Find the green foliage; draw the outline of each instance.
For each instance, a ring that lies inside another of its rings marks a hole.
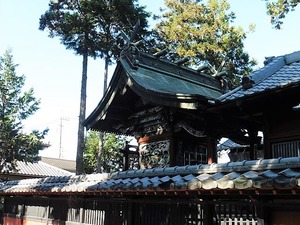
[[[102,172],[112,172],[122,170],[123,164],[123,156],[120,149],[125,140],[123,136],[112,134],[104,133],[104,142],[103,151],[101,155],[102,165]],[[96,131],[89,131],[85,141],[84,160],[84,167],[85,173],[92,173],[97,171],[97,160],[99,149],[99,140],[100,134]]]
[[[147,19],[150,15],[150,13],[145,11],[145,7],[136,4],[137,0],[113,0],[109,1],[103,0],[95,0],[90,2],[91,6],[90,7],[92,13],[99,37],[101,38],[101,44],[98,50],[98,55],[102,58],[107,57],[109,60],[118,58],[123,45],[124,45],[124,40],[120,38],[119,34],[121,30],[126,34],[130,34],[135,23],[139,20],[140,22],[140,27],[137,31],[135,39],[142,38],[140,37],[147,34],[148,23]]]
[[[16,67],[18,66],[13,63],[13,58],[11,51],[7,50],[4,55],[0,59],[0,159],[1,157],[0,166],[0,170],[11,170],[15,168],[16,164],[16,160],[20,160],[32,162],[38,160],[38,152],[46,146],[42,141],[47,132],[47,130],[40,132],[36,130],[29,134],[24,133],[22,130],[22,121],[26,119],[37,111],[40,103],[33,95],[34,93],[32,88],[27,91],[23,91],[22,89],[25,83],[25,75],[19,76],[16,73]]]
[[[119,57],[120,51],[119,45],[123,45],[123,40],[118,37],[120,30],[123,30],[127,34],[138,19],[141,21],[141,28],[138,32],[139,35],[146,34],[147,18],[151,15],[145,11],[143,7],[135,4],[136,0],[114,0],[110,1],[104,0],[59,0],[49,2],[49,9],[40,18],[40,30],[48,29],[50,37],[58,36],[66,48],[74,50],[76,54],[82,55],[87,52],[89,56],[102,58],[107,57],[110,59]]]
[[[52,38],[56,36],[60,38],[62,44],[66,46],[66,48],[74,50],[76,54],[82,55],[87,53],[89,56],[96,57],[96,50],[100,43],[98,35],[96,31],[96,26],[94,20],[85,3],[89,1],[64,0],[60,0],[56,1],[51,1],[49,4],[49,8],[40,18],[40,24],[39,29],[42,30],[49,29],[49,36]]]
[[[49,37],[59,37],[62,43],[68,49],[74,50],[76,54],[83,56],[83,63],[79,121],[77,153],[76,162],[76,173],[80,175],[83,171],[83,151],[84,129],[82,124],[85,118],[86,102],[87,60],[88,62],[88,56],[105,58],[104,89],[106,91],[108,72],[108,65],[119,56],[121,50],[120,46],[124,45],[124,40],[119,37],[120,29],[127,33],[139,18],[141,22],[141,29],[138,30],[137,37],[146,33],[147,21],[146,19],[150,14],[144,11],[144,7],[135,4],[136,0],[58,0],[49,2],[49,8],[40,18],[40,23],[39,30],[49,29]]]
[[[87,136],[85,140],[84,155],[83,154],[84,169],[85,173],[89,174],[95,172],[97,168],[97,159],[99,148],[99,132],[95,131],[89,131]]]
[[[165,4],[167,8],[162,15],[161,20],[156,27],[156,31],[164,46],[168,48],[171,52],[175,52],[172,57],[176,59],[189,56],[191,65],[196,65],[211,64],[214,72],[220,72],[224,59],[226,63],[225,66],[233,86],[236,84],[236,76],[242,76],[250,73],[255,63],[243,49],[243,42],[246,37],[246,34],[241,27],[232,26],[235,16],[233,12],[228,12],[230,6],[226,0],[208,0],[205,4],[200,0],[165,0]]]
[[[82,124],[85,118],[86,106],[86,96],[87,74],[88,55],[95,58],[97,54],[96,51],[100,44],[100,39],[96,30],[96,26],[94,21],[93,16],[90,12],[88,1],[68,0],[59,0],[49,2],[49,8],[40,18],[40,24],[39,29],[42,30],[49,29],[49,37],[59,37],[62,43],[68,49],[74,50],[76,54],[84,56],[83,57],[82,78],[81,85],[80,108],[79,119],[76,162],[76,174],[81,174],[83,171],[83,154],[84,132],[84,128]]]
[[[105,135],[104,133],[104,146],[103,148],[104,150],[101,156],[102,156],[102,161],[103,171],[106,172],[111,172],[118,171],[122,170],[123,164],[123,155],[120,151],[120,149],[125,140],[124,136],[114,135],[116,134],[110,134],[106,133]]]
[[[277,1],[264,0],[268,3],[266,3],[267,7],[267,14],[271,16],[271,22],[274,26],[277,29],[281,29],[282,23],[283,25],[282,19],[284,19],[286,15],[287,14],[291,11],[293,11],[300,1],[300,0],[275,0]]]

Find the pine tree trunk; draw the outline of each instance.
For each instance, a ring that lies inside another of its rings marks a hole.
[[[107,89],[108,76],[108,72],[109,58],[110,57],[106,56],[105,61],[105,69],[104,78],[103,93],[103,97]]]
[[[104,133],[102,132],[100,132],[99,137],[99,149],[97,157],[97,173],[101,173],[103,172],[102,169],[103,165],[102,160],[102,156],[104,144]]]
[[[76,162],[76,174],[81,174],[84,172],[83,163],[83,159],[84,139],[84,128],[83,123],[85,119],[86,109],[86,95],[87,77],[87,73],[88,55],[86,52],[84,55],[83,53],[82,73],[81,89],[80,104],[79,122],[78,129],[77,151]]]
[[[102,132],[100,132],[99,141],[99,149],[97,159],[97,172],[100,173],[102,172],[102,166],[103,168],[102,159],[102,155],[104,143],[103,137],[104,139],[104,133]],[[103,92],[103,96],[104,96],[107,89],[108,71],[109,58],[110,57],[106,56],[105,61],[105,70],[104,75]]]

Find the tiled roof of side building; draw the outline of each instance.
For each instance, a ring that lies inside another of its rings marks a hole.
[[[76,172],[76,161],[74,160],[62,159],[46,157],[41,157],[41,161],[48,164],[68,171],[74,173]]]
[[[160,168],[128,171],[106,174],[77,175],[52,177],[36,179],[30,179],[18,181],[9,181],[4,183],[0,188],[0,195],[14,194],[15,195],[33,195],[68,195],[73,194],[92,195],[96,194],[129,195],[173,194],[197,192],[203,194],[221,194],[239,191],[242,193],[249,191],[256,192],[271,191],[271,194],[277,191],[285,190],[300,192],[300,157],[292,157],[290,158],[285,158],[245,161],[239,162],[231,162],[223,164],[206,164],[190,166]]]
[[[236,149],[249,147],[249,145],[243,145],[236,143],[229,139],[228,139],[222,143],[218,144],[217,146],[217,150],[219,151],[229,149]]]
[[[242,85],[223,95],[218,98],[218,101],[223,102],[231,101],[248,96],[254,95],[266,91],[274,90],[279,88],[283,88],[292,85],[300,83],[300,51],[298,51],[293,53],[281,56],[275,57],[270,57],[267,64],[262,68],[256,71],[248,76],[251,80],[252,84],[249,88],[243,88]]]
[[[8,172],[1,172],[1,174],[17,175],[21,176],[32,177],[40,177],[59,176],[66,176],[74,174],[70,172],[53,166],[46,163],[40,161],[32,163],[29,162],[17,161],[17,170]]]

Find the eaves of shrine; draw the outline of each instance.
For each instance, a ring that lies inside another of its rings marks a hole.
[[[133,45],[123,51],[118,62],[109,86],[104,96],[101,100],[98,105],[85,121],[84,124],[88,129],[92,129],[110,132],[118,132],[117,127],[120,121],[124,121],[134,114],[157,106],[188,110],[203,110],[209,105],[208,101],[218,99],[222,94],[220,82],[217,78],[180,65],[176,62],[172,62],[160,58],[160,57],[140,51]]]

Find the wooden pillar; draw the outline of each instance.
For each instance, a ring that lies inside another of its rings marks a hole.
[[[127,224],[133,224],[133,220],[134,222],[133,218],[134,214],[133,213],[133,203],[134,202],[130,201],[127,200],[128,209],[127,210],[127,215],[125,215],[127,220]]]
[[[263,139],[264,137],[263,149],[264,147],[264,157],[265,159],[272,158],[272,154],[270,140],[270,128],[269,124],[267,120],[265,120],[265,124],[263,132],[264,136]]]
[[[50,224],[51,219],[49,218],[50,212],[50,198],[47,198],[47,206],[45,218],[46,218],[47,224]]]
[[[130,144],[126,141],[124,149],[119,150],[123,153],[123,170],[125,170],[125,171],[129,169],[129,165],[130,161],[129,158],[129,154],[134,154],[138,155],[138,151],[135,152],[130,150],[130,148],[136,148],[136,146],[132,145],[128,145]]]
[[[257,142],[256,144],[257,139],[257,135],[258,131],[252,129],[248,129],[250,142],[250,160],[254,160],[257,159]]]
[[[169,137],[170,145],[169,149],[170,159],[170,166],[175,166],[177,165],[176,158],[177,150],[177,146],[175,146],[174,141],[174,140],[173,136],[171,136]]]
[[[264,207],[259,205],[259,203],[256,207],[257,224],[258,225],[267,225],[266,218],[266,213]]]
[[[214,225],[217,224],[216,218],[215,215],[215,208],[213,204],[211,204],[207,203],[203,205],[204,209],[203,207],[203,214],[204,224]]]
[[[127,141],[126,144],[125,149],[121,152],[123,152],[123,167],[125,171],[129,169],[129,154],[128,156],[129,152],[129,148],[128,143]]]
[[[207,140],[207,158],[208,164],[217,163],[217,153],[216,144],[217,146],[216,138],[212,137],[208,137]]]

